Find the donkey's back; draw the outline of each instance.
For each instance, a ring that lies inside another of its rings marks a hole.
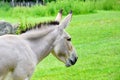
[[[12,72],[13,76],[14,76],[14,80],[21,80],[23,79],[18,79],[18,77],[23,78],[27,76],[30,76],[32,72],[30,72],[32,68],[33,70],[36,64],[35,58],[36,60],[36,58],[30,47],[28,46],[27,42],[18,36],[16,35],[3,35],[5,36],[1,36],[0,39],[0,78],[1,76],[4,77],[6,76],[8,72]],[[30,74],[27,74],[28,73]],[[22,76],[24,77],[21,77]]]

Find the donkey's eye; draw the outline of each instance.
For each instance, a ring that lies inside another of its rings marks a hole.
[[[67,41],[71,41],[71,38],[68,38]]]

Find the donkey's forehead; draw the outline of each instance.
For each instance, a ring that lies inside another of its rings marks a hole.
[[[66,37],[70,38],[72,37],[68,34],[70,33],[68,33],[64,30],[63,34],[65,38]]]

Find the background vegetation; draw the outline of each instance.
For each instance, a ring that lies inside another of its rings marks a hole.
[[[19,17],[19,18],[21,17],[36,16],[34,17],[45,16],[53,16],[57,14],[58,10],[63,9],[64,9],[64,11],[63,15],[66,15],[67,14],[69,10],[73,10],[74,14],[75,15],[82,14],[93,13],[97,11],[95,10],[120,10],[120,1],[118,0],[86,0],[85,2],[82,0],[58,0],[54,1],[46,3],[46,5],[42,6],[44,5],[38,6],[38,5],[30,7],[10,7],[10,5],[8,3],[4,4],[5,3],[0,3],[0,17],[9,17],[9,16],[14,18]]]
[[[120,80],[120,10],[120,0],[86,0],[84,3],[84,0],[56,0],[56,2],[52,1],[51,2],[47,2],[46,5],[42,6],[43,5],[39,6],[38,5],[31,7],[11,7],[7,2],[6,4],[0,3],[0,19],[4,19],[12,23],[19,22],[21,23],[20,30],[25,28],[25,24],[30,23],[34,24],[34,23],[52,20],[54,20],[55,16],[62,7],[63,11],[63,18],[72,8],[73,12],[73,17],[71,22],[68,28],[66,29],[68,33],[72,36],[72,41],[77,51],[78,55],[79,58],[77,64],[69,68],[66,68],[63,63],[59,62],[56,58],[51,55],[50,55],[40,63],[37,67],[35,72],[32,77],[32,80]]]

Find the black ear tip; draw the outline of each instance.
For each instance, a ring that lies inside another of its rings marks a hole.
[[[59,13],[62,13],[63,11],[63,9],[60,9]]]
[[[69,13],[72,14],[72,10],[71,9]]]

